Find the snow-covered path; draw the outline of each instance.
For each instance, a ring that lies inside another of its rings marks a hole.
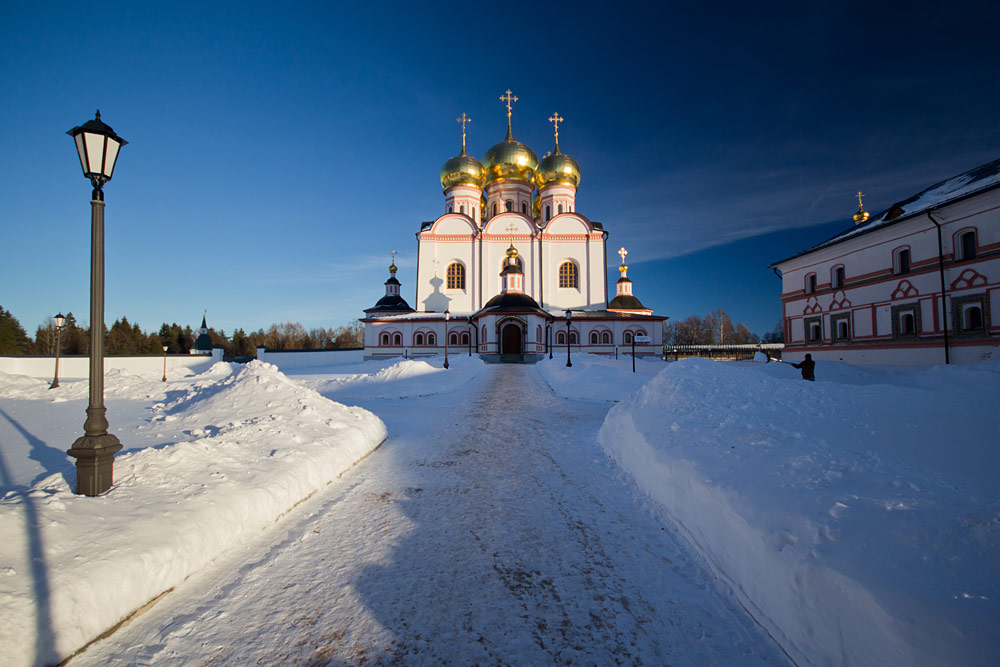
[[[364,406],[384,419],[391,435],[384,446],[243,551],[191,579],[142,616],[71,661],[71,665],[113,664],[446,663],[473,664],[786,664],[781,653],[736,604],[716,591],[713,581],[654,518],[635,504],[635,496],[595,441],[608,405],[555,398],[532,366],[490,366],[459,391],[419,399],[372,401]]]

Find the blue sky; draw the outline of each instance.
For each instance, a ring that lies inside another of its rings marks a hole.
[[[412,301],[417,229],[443,211],[438,169],[461,146],[456,116],[470,114],[469,148],[477,157],[504,136],[506,112],[497,97],[508,87],[517,95],[513,132],[540,156],[551,148],[550,114],[561,113],[560,144],[582,167],[577,209],[609,230],[609,265],[625,244],[637,296],[659,314],[679,319],[722,307],[759,334],[771,330],[780,316],[779,281],[767,266],[849,226],[858,188],[867,192],[866,208],[878,210],[939,180],[999,157],[997,11],[979,3],[870,5],[835,3],[630,4],[301,4],[39,4],[10,6],[0,31],[0,99],[7,125],[8,171],[0,186],[3,196],[0,301],[30,331],[59,310],[87,321],[89,285],[89,191],[66,130],[93,117],[94,110],[128,141],[106,193],[107,323],[123,315],[150,331],[164,322],[198,325],[203,308],[216,329],[254,328],[295,320],[308,327],[347,324],[382,295],[389,249],[398,249],[404,295]]]

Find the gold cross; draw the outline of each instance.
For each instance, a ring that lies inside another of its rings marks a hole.
[[[517,227],[512,221],[508,226],[507,231],[510,233],[511,237],[511,242],[513,245],[514,237],[515,233],[517,229]]]
[[[506,102],[508,117],[511,115],[511,109],[512,111],[511,103],[519,101],[517,97],[512,95],[510,88],[499,98],[501,102]]]
[[[618,253],[621,257],[622,261],[622,265],[626,264],[625,263],[625,258],[628,253],[628,251],[623,247],[622,246],[618,252]]]
[[[461,116],[457,120],[462,126],[462,146],[464,151],[466,147],[466,127],[467,123],[471,123],[471,118],[468,117],[464,111]]]
[[[392,260],[392,264],[394,264],[394,260],[396,253],[398,252],[393,249],[390,253]]]
[[[558,129],[559,123],[564,121],[564,118],[559,116],[558,112],[555,112],[553,116],[549,117],[548,120],[554,124],[555,130],[555,134],[556,142],[558,139]]]
[[[863,199],[862,201],[863,193],[860,191],[858,191],[857,196],[859,200],[859,209],[863,209]]]

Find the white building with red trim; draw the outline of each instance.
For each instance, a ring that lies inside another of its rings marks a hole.
[[[575,209],[580,170],[574,159],[559,150],[559,114],[548,119],[555,124],[555,148],[539,162],[532,150],[513,138],[510,103],[518,99],[506,92],[508,129],[504,140],[487,150],[481,162],[467,153],[465,124],[469,119],[463,114],[462,150],[442,167],[440,178],[444,196],[444,212],[436,220],[424,223],[417,235],[416,292],[413,309],[400,296],[394,263],[383,299],[364,313],[366,357],[439,355],[447,345],[489,357],[532,360],[571,344],[573,351],[613,354],[621,347],[631,348],[635,336],[650,340],[636,344],[636,354],[662,354],[662,317],[655,316],[632,293],[632,282],[625,277],[624,248],[617,296],[608,304],[606,243],[608,235],[602,224],[590,220]]]
[[[782,276],[782,302],[786,359],[799,360],[808,352],[816,359],[839,360],[860,364],[920,364],[967,363],[1000,358],[1000,319],[991,315],[1000,311],[1000,159],[932,186],[872,217],[861,209],[855,216],[855,226],[816,246],[772,265]]]

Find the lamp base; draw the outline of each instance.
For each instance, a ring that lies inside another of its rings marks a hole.
[[[77,439],[66,453],[76,459],[77,477],[77,486],[76,491],[77,495],[96,496],[108,490],[113,485],[113,455],[122,449],[122,445],[116,436],[108,434],[91,436],[86,435]]]

